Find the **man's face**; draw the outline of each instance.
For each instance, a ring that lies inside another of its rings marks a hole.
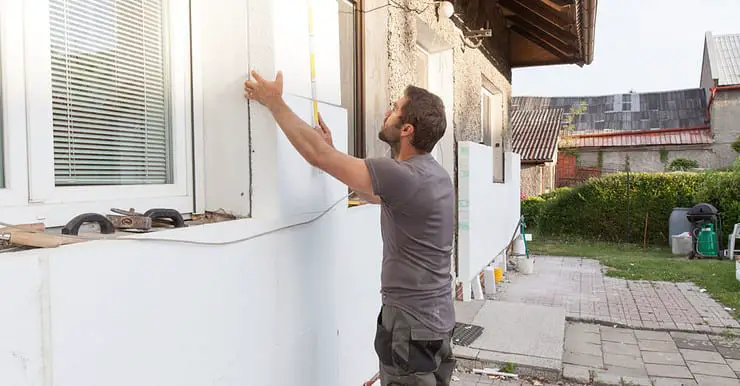
[[[386,113],[384,122],[378,135],[380,140],[392,146],[400,143],[402,122],[401,117],[403,107],[408,99],[404,96],[395,101]]]

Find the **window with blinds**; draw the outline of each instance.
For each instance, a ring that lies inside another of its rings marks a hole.
[[[165,0],[50,0],[50,20],[53,129],[55,180],[57,186],[162,184],[171,182],[171,137],[167,59]]]
[[[0,87],[0,183],[0,188],[5,188],[5,177],[4,144],[4,128],[4,113],[2,108],[3,104],[2,102],[4,97],[2,91],[2,87]],[[0,85],[1,86],[4,79],[3,75],[0,69]]]

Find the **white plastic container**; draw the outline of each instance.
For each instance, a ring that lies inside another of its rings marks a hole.
[[[671,239],[671,246],[673,255],[687,256],[691,253],[693,248],[692,238],[688,231],[680,234],[672,236]]]
[[[520,256],[517,260],[517,266],[518,270],[520,273],[528,275],[533,273],[534,269],[534,258],[528,258],[525,256]]]
[[[494,268],[493,266],[487,266],[484,270],[484,291],[486,295],[494,295],[496,292],[496,286]]]
[[[521,256],[526,255],[526,248],[524,239],[521,234],[515,239],[513,247],[513,255],[517,256]]]

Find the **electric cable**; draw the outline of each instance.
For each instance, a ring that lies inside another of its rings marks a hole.
[[[314,217],[307,220],[284,226],[237,239],[228,241],[214,242],[185,240],[166,238],[147,238],[102,237],[98,238],[66,235],[54,235],[75,240],[76,241],[139,241],[173,243],[209,246],[221,246],[239,243],[285,230],[294,228],[312,223],[320,219],[330,212],[354,192],[353,191],[338,200]],[[0,226],[30,233],[34,233],[49,234],[45,232],[16,225],[3,222],[0,221]]]

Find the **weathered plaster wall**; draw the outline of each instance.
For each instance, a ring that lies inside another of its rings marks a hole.
[[[454,126],[457,141],[481,141],[480,128],[480,93],[483,75],[504,95],[504,151],[510,151],[509,117],[508,108],[511,92],[511,73],[504,47],[508,47],[508,33],[502,18],[493,22],[495,40],[499,49],[492,53],[497,65],[492,64],[481,50],[465,47],[461,37],[461,32],[452,21],[443,17],[437,20],[434,6],[428,6],[428,1],[410,0],[397,1],[403,8],[393,5],[377,9],[388,3],[380,0],[372,0],[364,3],[365,14],[366,118],[368,156],[379,156],[386,152],[387,147],[376,138],[389,103],[401,96],[405,87],[413,82],[416,63],[415,47],[419,38],[418,22],[424,23],[433,33],[436,47],[444,46],[453,50],[454,80]]]
[[[711,107],[711,124],[715,142],[712,149],[716,157],[716,166],[721,167],[730,166],[738,155],[731,147],[732,142],[740,135],[740,90],[735,91],[721,91],[716,94]]]
[[[527,196],[535,196],[543,194],[553,190],[555,182],[555,162],[547,162],[549,163],[537,164],[522,164],[521,169],[521,193]]]
[[[599,163],[599,150],[581,150],[579,153],[579,165],[584,166],[601,166],[605,172],[618,171],[623,171],[626,167],[627,155],[629,155],[630,170],[637,172],[664,172],[672,160],[679,158],[684,158],[698,161],[700,168],[713,168],[717,166],[715,154],[708,148],[678,148],[668,149],[667,157],[665,162],[662,161],[660,149],[611,150],[603,150],[601,156],[602,160]]]

